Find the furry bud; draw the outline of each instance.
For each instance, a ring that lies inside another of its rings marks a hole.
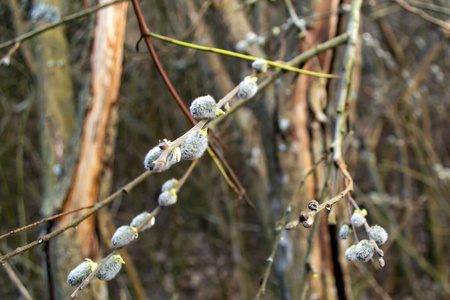
[[[138,233],[135,227],[126,225],[119,227],[114,234],[111,240],[111,242],[115,248],[120,248],[130,243],[138,237]]]
[[[345,254],[346,259],[349,261],[355,261],[357,259],[356,256],[356,245],[351,245],[350,247],[346,249]]]
[[[384,228],[380,226],[376,225],[373,225],[368,231],[369,236],[378,244],[380,245],[384,244],[387,240],[388,238],[388,234]]]
[[[196,119],[212,119],[216,117],[218,115],[224,113],[217,107],[215,99],[209,95],[205,96],[204,96],[196,98],[192,103],[190,107],[190,112],[192,116]]]
[[[246,40],[249,45],[253,44],[257,40],[258,36],[256,33],[252,32],[248,32],[246,36]]]
[[[361,240],[356,246],[355,252],[357,261],[365,262],[369,261],[372,257],[374,253],[374,249],[372,244],[367,240]]]
[[[177,201],[177,194],[175,189],[173,188],[169,190],[171,191],[166,191],[160,194],[158,200],[159,205],[162,206],[169,206],[175,204]]]
[[[308,205],[308,208],[313,211],[314,211],[318,210],[319,206],[319,204],[317,200],[311,200]]]
[[[278,27],[276,26],[272,28],[272,33],[275,37],[276,36],[280,35],[281,31],[282,30]]]
[[[301,212],[299,217],[299,221],[303,223],[301,224],[306,228],[311,228],[314,223],[314,218],[309,215],[309,214],[305,212]]]
[[[67,278],[67,282],[70,286],[75,287],[80,285],[93,271],[97,267],[97,263],[96,263],[91,260],[87,258],[86,257],[85,261],[80,264],[70,272]]]
[[[385,260],[383,258],[379,258],[379,265],[381,268],[385,267]]]
[[[252,64],[252,68],[255,72],[259,73],[263,73],[267,71],[268,65],[266,60],[262,59],[256,59]]]
[[[143,231],[152,227],[155,223],[155,217],[153,217],[150,219],[151,214],[147,212],[143,212],[135,217],[130,224],[130,226],[136,228],[144,224],[145,222],[145,225],[138,231]]]
[[[188,138],[183,143],[180,148],[181,150],[181,158],[185,160],[194,160],[199,158],[203,155],[206,150],[208,146],[207,129],[205,129],[200,131],[196,131],[190,134]]]
[[[238,97],[243,100],[248,99],[254,96],[258,90],[258,86],[256,83],[257,79],[258,78],[254,77],[246,76],[239,86]]]
[[[236,45],[236,47],[235,45],[237,51],[241,51],[245,50],[248,46],[248,45],[247,41],[243,40],[239,41]]]
[[[358,227],[363,226],[366,221],[365,216],[359,210],[355,210],[351,217],[351,224],[352,222],[353,226]]]
[[[109,281],[115,277],[121,269],[123,264],[125,263],[122,258],[119,254],[115,254],[110,258],[108,260],[104,265],[99,271],[96,276],[101,280]]]
[[[353,231],[348,224],[343,224],[340,229],[339,232],[339,238],[344,240],[346,239],[351,235]]]
[[[178,183],[178,180],[174,178],[171,179],[167,181],[162,185],[161,192],[163,192],[167,190],[169,190],[173,188],[177,188],[176,187]]]
[[[60,13],[57,7],[50,5],[46,3],[40,2],[33,6],[33,7],[30,12],[30,16],[33,23],[38,23],[36,22],[43,21],[53,23],[59,22],[61,18]]]
[[[162,144],[170,145],[171,142],[164,139],[161,144],[149,150],[149,151],[145,157],[144,161],[144,165],[147,170],[151,170],[155,172],[161,172],[166,170],[176,163],[180,161],[180,148],[178,147],[174,148],[167,156],[166,159],[161,168],[155,169],[155,165],[153,164],[161,155],[165,151],[161,147]]]

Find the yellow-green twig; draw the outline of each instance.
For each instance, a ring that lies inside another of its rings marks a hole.
[[[172,43],[177,45],[194,49],[202,51],[210,52],[235,57],[247,60],[254,61],[261,58],[239,53],[227,50],[216,48],[203,46],[191,43],[185,42],[171,38],[158,34],[150,32],[148,36],[167,42]],[[294,67],[280,63],[274,62],[266,59],[267,64],[274,67],[289,71],[292,71],[308,75],[324,78],[340,78],[333,74],[327,74],[305,70]]]

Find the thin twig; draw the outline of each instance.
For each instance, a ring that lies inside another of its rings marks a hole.
[[[0,239],[22,231],[33,227],[46,222],[74,213],[83,210],[88,209],[93,207],[95,205],[91,205],[79,208],[66,212],[54,215],[43,219],[34,223],[26,225],[26,226],[13,230],[7,233],[0,236]]]
[[[7,54],[0,59],[0,64],[9,65],[11,60],[11,56],[18,50],[21,44],[21,42],[17,42],[8,52]]]
[[[275,239],[274,245],[273,245],[271,254],[267,260],[268,264],[264,273],[261,285],[256,295],[255,299],[260,299],[261,296],[265,294],[266,288],[267,283],[275,257],[278,246],[282,236],[283,229],[285,226],[289,215],[292,210],[292,205],[296,198],[299,191],[304,185],[308,176],[312,174],[316,170],[319,165],[327,159],[328,155],[324,155],[321,159],[314,164],[309,171],[305,174],[296,187],[294,191],[291,199],[289,203],[281,220],[278,223],[280,224],[276,227],[279,231]]]
[[[92,272],[75,290],[69,297],[68,300],[72,300],[76,298],[79,292],[84,288],[94,279],[96,275],[108,260],[115,254],[123,247],[115,249],[98,263],[96,268]],[[162,208],[163,207],[158,205],[151,213],[146,216],[139,226],[136,227],[136,232],[140,232],[142,228],[146,226],[151,219],[158,215]],[[197,164],[199,160],[194,160],[188,169],[183,176],[178,182],[176,188],[177,192],[179,191],[186,181],[186,180],[190,175]]]
[[[11,258],[19,254],[29,250],[47,241],[71,228],[75,228],[80,223],[107,205],[115,199],[123,195],[128,193],[136,186],[147,178],[153,172],[146,171],[124,186],[119,189],[114,193],[109,196],[100,202],[94,205],[94,207],[84,214],[75,219],[71,222],[62,227],[57,229],[52,232],[40,237],[36,240],[24,246],[16,248],[15,250],[1,257],[0,258],[0,264],[4,263]]]
[[[128,0],[117,0],[101,5],[95,6],[91,8],[80,11],[62,18],[60,21],[46,26],[41,27],[19,36],[12,39],[6,42],[0,44],[0,49],[2,49],[24,41],[32,38],[47,31],[83,17],[89,16],[89,15],[109,6],[123,2]]]
[[[319,215],[316,221],[313,225],[309,233],[307,242],[308,246],[305,257],[304,266],[302,273],[302,278],[301,283],[299,288],[300,300],[306,299],[305,298],[309,283],[308,277],[309,271],[313,269],[311,265],[312,254],[315,240],[319,225],[321,215]],[[323,184],[320,196],[318,200],[320,203],[324,199],[326,192],[328,188],[329,177],[333,168],[331,163],[328,169],[327,176]],[[333,181],[333,187],[335,184],[334,179]],[[332,195],[335,193],[333,191]]]
[[[294,66],[302,64],[306,62],[313,57],[320,53],[325,51],[336,47],[348,41],[348,33],[344,33],[323,43],[319,44],[308,50],[299,55],[285,64],[290,66]],[[241,107],[247,103],[251,100],[255,98],[256,95],[251,98],[237,102],[225,115],[221,115],[207,124],[210,129],[214,129],[218,123],[222,122],[225,117],[234,113]],[[275,71],[271,76],[267,78],[258,85],[258,90],[257,94],[267,87],[267,86],[286,73],[285,70],[280,69]]]
[[[349,22],[346,30],[349,35],[344,59],[344,63],[341,82],[338,99],[337,110],[337,117],[335,123],[334,139],[332,144],[333,148],[333,158],[336,162],[342,160],[342,143],[345,130],[345,125],[347,117],[347,110],[346,112],[347,101],[349,97],[352,76],[352,72],[356,56],[356,50],[358,35],[360,24],[360,9],[362,4],[362,0],[357,0],[353,2],[349,18]]]
[[[204,46],[199,45],[191,43],[181,41],[158,34],[151,32],[146,33],[152,37],[181,46],[190,48],[202,51],[210,52],[243,59],[247,60],[254,61],[261,58],[222,49]],[[274,61],[266,60],[267,64],[271,66],[279,68],[287,71],[291,71],[313,76],[324,78],[338,78],[340,77],[333,74],[327,74],[310,71],[297,68],[288,65],[275,62]]]
[[[14,271],[9,264],[10,263],[5,263],[1,265],[3,266],[3,267],[8,276],[16,287],[17,287],[24,299],[25,298],[27,300],[33,300],[33,299],[28,291]],[[1,256],[1,252],[0,254]]]
[[[450,30],[450,21],[444,21],[436,18],[428,14],[422,10],[418,8],[412,6],[407,3],[406,1],[402,0],[395,0],[397,4],[407,11],[416,14],[425,20],[430,22],[443,28],[447,30]]]
[[[353,191],[353,182],[352,178],[347,170],[347,168],[344,161],[340,160],[342,161],[335,162],[335,163],[339,169],[344,175],[348,181],[348,184],[345,189],[336,196],[322,203],[318,206],[317,210],[313,210],[307,213],[304,217],[308,218],[312,218],[314,220],[315,215],[321,211],[325,209],[330,210],[333,205],[342,199],[348,194]],[[297,227],[300,222],[300,219],[297,219],[288,223],[286,226],[287,229],[293,229]]]

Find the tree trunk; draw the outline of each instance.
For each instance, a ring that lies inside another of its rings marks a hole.
[[[112,155],[115,141],[118,106],[118,94],[121,76],[127,7],[127,2],[100,11],[98,15],[91,59],[91,78],[92,94],[87,106],[79,109],[86,109],[85,118],[78,126],[82,126],[79,144],[80,154],[71,174],[68,169],[68,157],[77,152],[70,148],[71,140],[75,134],[75,124],[74,97],[67,56],[67,44],[62,27],[39,36],[36,43],[36,60],[38,72],[38,85],[43,128],[41,136],[43,158],[44,186],[45,199],[44,214],[48,215],[58,210],[65,212],[78,208],[94,204],[97,200],[102,186],[108,186],[111,178]],[[98,239],[95,232],[95,217],[92,217],[80,224],[76,230],[70,230],[51,241],[47,257],[50,263],[49,273],[55,299],[63,299],[69,296],[74,289],[65,283],[69,271],[88,257],[96,260],[100,258]],[[83,299],[107,299],[106,285],[100,281],[96,281],[83,290]],[[52,230],[71,221],[78,214],[72,214],[57,220]],[[55,1],[49,4],[61,5]],[[61,187],[68,187],[64,191]],[[71,183],[66,185],[61,182]],[[101,4],[108,1],[100,1]]]

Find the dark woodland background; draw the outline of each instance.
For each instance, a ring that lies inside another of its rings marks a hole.
[[[449,31],[401,7],[397,1],[363,1],[359,41],[349,101],[347,129],[343,145],[344,159],[355,182],[354,199],[367,210],[369,223],[382,225],[391,235],[383,248],[387,265],[382,269],[375,263],[348,263],[343,254],[351,241],[337,240],[337,230],[348,218],[344,200],[334,207],[337,225],[328,225],[325,217],[320,218],[309,270],[304,268],[310,230],[302,227],[284,232],[263,299],[299,299],[303,278],[308,281],[306,299],[450,299],[449,271],[450,261],[450,121],[450,62]],[[0,67],[0,235],[53,214],[98,202],[144,172],[143,159],[148,150],[164,138],[174,140],[191,127],[161,79],[143,42],[135,49],[140,33],[133,7],[125,2],[114,6],[120,16],[101,27],[94,13],[23,42],[8,64]],[[277,225],[301,179],[332,146],[339,79],[326,80],[287,72],[214,130],[223,145],[209,138],[230,165],[256,208],[252,208],[230,187],[207,152],[179,192],[177,204],[160,211],[153,228],[140,234],[139,239],[121,252],[127,264],[115,279],[107,283],[96,281],[80,293],[78,299],[254,299],[275,239]],[[252,31],[267,38],[264,44],[251,46],[241,52],[275,61],[287,61],[315,45],[330,39],[346,31],[350,1],[293,1],[296,13],[306,20],[307,31],[302,33],[292,24],[285,1],[191,0],[146,1],[139,1],[150,31],[188,42],[236,51],[236,44]],[[66,299],[74,289],[65,283],[68,272],[88,256],[97,261],[110,252],[110,238],[116,227],[129,223],[136,214],[154,209],[162,183],[173,177],[180,178],[190,165],[184,160],[163,173],[153,175],[78,227],[9,260],[0,272],[0,299],[24,299],[11,275],[16,275],[34,299]],[[185,48],[151,39],[161,63],[187,107],[196,97],[208,94],[219,100],[251,72],[249,61]],[[0,3],[0,44],[46,23],[31,21],[30,9],[40,1],[5,0]],[[319,199],[326,180],[325,199],[331,198],[332,163],[329,156],[307,180],[294,201],[289,219],[293,221],[312,199]],[[5,254],[70,221],[82,211],[0,240],[0,254]],[[340,75],[345,44],[320,55],[301,67]],[[450,4],[447,0],[410,1],[406,3],[449,25]],[[45,0],[66,15],[97,5],[94,1]],[[93,40],[108,39],[109,48],[103,51]],[[341,174],[336,179],[336,193],[344,188]],[[109,66],[93,76],[94,64]],[[282,28],[279,36],[271,34],[274,25]],[[98,93],[108,100],[97,106]],[[0,49],[0,57],[7,55],[9,48]],[[271,75],[273,67],[260,80]]]

